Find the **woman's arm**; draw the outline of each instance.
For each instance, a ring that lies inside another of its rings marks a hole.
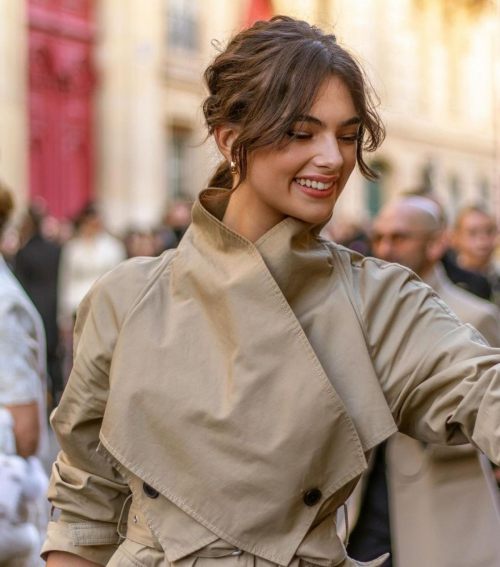
[[[408,269],[373,259],[366,259],[353,266],[353,286],[365,332],[365,337],[379,381],[396,423],[403,433],[426,442],[451,445],[470,443],[483,452],[495,463],[500,462],[500,413],[498,407],[500,387],[500,349],[491,348],[473,327],[462,324],[431,288],[426,285]]]
[[[99,443],[99,434],[109,395],[109,370],[116,340],[128,303],[120,285],[130,284],[129,280],[111,272],[97,283],[83,300],[79,308],[75,327],[74,358],[73,369],[59,405],[52,415],[51,422],[61,449],[53,469],[48,491],[48,497],[53,507],[61,511],[58,519],[49,523],[46,540],[42,549],[42,557],[46,559],[50,555],[49,566],[74,565],[81,566],[106,565],[116,551],[119,540],[117,525],[124,504],[130,492],[128,484],[104,456],[96,450]],[[65,563],[68,553],[74,563]]]
[[[14,423],[13,429],[16,445],[16,451],[19,456],[26,458],[35,454],[38,446],[40,434],[40,421],[39,404],[35,402],[32,403],[19,405],[5,405],[6,409],[11,413]]]
[[[100,564],[95,563],[82,558],[73,554],[65,552],[54,551],[49,553],[47,560],[46,567],[101,567]]]

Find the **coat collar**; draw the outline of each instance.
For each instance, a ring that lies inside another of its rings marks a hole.
[[[200,193],[194,205],[192,214],[193,220],[186,239],[181,242],[180,248],[192,241],[201,241],[222,252],[237,254],[242,253],[253,255],[262,259],[288,301],[292,304],[297,295],[307,292],[307,280],[330,274],[333,267],[331,256],[320,233],[332,216],[317,224],[309,223],[294,217],[287,217],[253,243],[228,227],[222,222],[231,194],[227,189],[209,188]],[[305,273],[308,277],[304,278]]]
[[[214,244],[243,242],[256,248],[260,248],[270,240],[285,242],[294,246],[310,244],[320,233],[323,228],[331,219],[331,215],[320,223],[310,223],[294,217],[288,217],[276,225],[261,237],[253,244],[242,236],[225,225],[222,221],[229,202],[231,193],[228,189],[212,188],[207,188],[200,193],[194,205],[192,214],[194,229],[201,229],[205,234],[209,234],[214,240]]]

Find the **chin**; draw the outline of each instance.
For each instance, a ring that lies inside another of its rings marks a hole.
[[[314,224],[318,224],[328,219],[331,215],[333,211],[334,206],[333,205],[326,207],[324,206],[307,210],[309,209],[307,207],[303,207],[299,210],[295,216],[301,220],[308,223]]]

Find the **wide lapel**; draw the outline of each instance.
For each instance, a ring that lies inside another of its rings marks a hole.
[[[359,319],[349,285],[345,278],[342,266],[338,259],[337,246],[318,236],[322,225],[312,226],[297,219],[288,218],[256,242],[256,247],[296,318],[304,335],[322,368],[342,402],[354,424],[364,451],[369,450],[395,432],[397,428],[383,393],[365,342],[362,323]]]
[[[193,212],[193,221],[168,270],[152,282],[122,328],[115,350],[110,379],[112,387],[101,435],[102,444],[121,463],[212,532],[240,548],[286,566],[314,520],[323,501],[367,468],[362,446],[353,423],[319,361],[293,311],[256,246],[227,228],[198,201]],[[267,239],[278,238],[278,247],[294,233],[302,239],[304,227],[287,218]],[[305,494],[318,488],[321,498],[317,503],[307,506]],[[300,244],[307,255],[307,244]]]

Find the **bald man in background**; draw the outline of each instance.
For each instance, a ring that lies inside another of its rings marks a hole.
[[[448,304],[462,322],[471,324],[484,336],[491,346],[500,347],[500,316],[498,308],[489,302],[481,300],[470,293],[453,284],[448,277],[440,261],[447,247],[442,224],[442,212],[438,204],[427,198],[416,196],[410,196],[388,204],[374,221],[373,242],[374,256],[386,261],[398,263],[411,269],[426,283],[435,290],[444,302]]]
[[[387,550],[393,556],[384,567],[467,567],[475,566],[500,567],[500,522],[498,493],[489,463],[470,446],[452,448],[425,444],[398,433],[376,452],[371,463],[371,472],[366,475],[362,487],[350,501],[350,515],[355,521],[349,551],[353,558],[366,562]],[[374,223],[373,246],[374,255],[383,260],[401,264],[411,269],[431,286],[462,322],[472,324],[492,346],[500,347],[499,308],[454,285],[448,278],[440,260],[446,248],[441,209],[434,201],[422,197],[410,196],[391,203],[384,208]]]

